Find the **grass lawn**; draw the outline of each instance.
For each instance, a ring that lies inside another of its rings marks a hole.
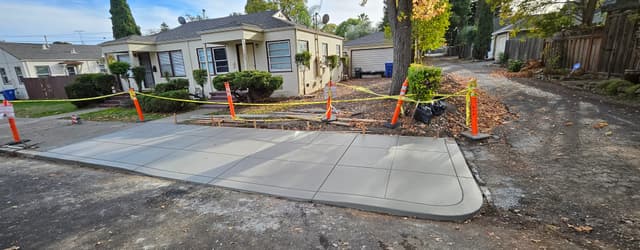
[[[82,120],[93,121],[113,121],[130,122],[134,122],[138,121],[138,116],[136,110],[133,108],[122,108],[118,107],[116,108],[111,108],[99,111],[84,114],[80,115]],[[159,119],[173,115],[168,113],[143,113],[144,115],[145,121]]]
[[[25,118],[36,118],[53,115],[72,112],[78,109],[70,102],[43,102],[41,103],[14,103],[13,105],[16,113],[16,117]]]

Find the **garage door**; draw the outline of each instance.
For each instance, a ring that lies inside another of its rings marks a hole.
[[[371,71],[384,71],[386,62],[393,62],[393,48],[382,48],[380,49],[374,49],[352,50],[351,54],[352,58],[352,71],[358,67],[362,68],[362,71],[366,72]]]

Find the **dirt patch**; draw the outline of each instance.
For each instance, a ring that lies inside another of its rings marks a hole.
[[[415,136],[448,137],[458,137],[460,133],[468,129],[466,125],[466,100],[464,96],[446,98],[447,110],[443,115],[434,117],[429,124],[420,123],[412,118],[416,105],[412,103],[404,103],[403,108],[404,112],[399,121],[402,125],[397,129],[389,129],[384,126],[392,117],[398,100],[389,99],[383,100],[373,100],[362,102],[334,103],[334,108],[338,110],[337,119],[340,124],[301,120],[295,121],[278,119],[274,122],[268,122],[264,119],[253,123],[250,118],[245,121],[230,121],[216,122],[207,117],[185,122],[189,124],[200,124],[218,126],[249,127],[288,130],[348,131],[364,133],[381,134],[395,134]],[[515,118],[499,100],[479,89],[479,127],[482,132],[490,133],[495,127]],[[377,95],[355,88],[365,89],[380,95],[387,95],[391,82],[389,78],[375,78],[373,79],[356,79],[341,83],[349,86],[339,85],[335,101],[377,97]],[[302,111],[309,111],[318,121],[326,107],[325,103],[317,105],[264,107],[236,107],[236,114],[258,114],[293,113]],[[438,94],[452,94],[465,90],[470,79],[451,75],[444,75]],[[319,91],[305,98],[278,99],[279,103],[283,104],[299,102],[324,102],[324,91]]]

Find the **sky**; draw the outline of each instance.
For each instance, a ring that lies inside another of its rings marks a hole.
[[[0,41],[15,42],[43,43],[45,34],[49,42],[58,41],[65,41],[74,43],[97,44],[105,41],[112,40],[111,26],[108,0],[0,0],[0,33]],[[186,14],[200,14],[202,9],[206,9],[206,13],[209,18],[228,16],[232,12],[244,12],[245,0],[128,0],[133,15],[143,34],[148,33],[152,30],[158,30],[161,23],[165,22],[172,28],[178,26],[177,17]],[[330,14],[331,23],[338,23],[362,13],[368,14],[374,25],[381,21],[383,14],[383,0],[370,1],[363,7],[359,5],[360,0],[308,0],[307,6],[316,5],[322,3],[320,14]]]

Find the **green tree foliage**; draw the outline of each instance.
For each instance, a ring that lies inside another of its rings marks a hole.
[[[387,12],[387,9],[386,4],[383,8],[383,16],[382,21],[378,24],[377,29],[380,32],[385,32],[385,28],[389,26],[389,20]]]
[[[146,69],[144,67],[138,66],[132,68],[133,77],[137,85],[139,91],[142,90],[143,86],[144,85],[142,85],[145,78],[146,73]]]
[[[110,0],[110,10],[112,25],[112,30],[114,39],[118,39],[124,37],[132,35],[141,35],[140,28],[136,23],[131,13],[129,6],[125,0]]]
[[[278,4],[276,2],[264,0],[247,0],[245,7],[245,12],[248,14],[255,13],[272,10],[278,10],[279,8]]]
[[[160,30],[161,32],[166,31],[170,29],[168,25],[167,26],[166,22],[162,22],[160,26]]]
[[[328,33],[334,34],[336,33],[337,25],[333,23],[329,23],[325,25],[321,28],[321,31]]]
[[[465,26],[470,24],[469,21],[469,17],[471,13],[471,0],[450,0],[451,10],[449,21],[450,25],[446,35],[447,39],[447,43],[450,45],[458,45],[461,41],[457,39],[459,34]]]
[[[491,36],[492,31],[493,33],[493,14],[491,6],[488,4],[486,0],[478,0],[477,11],[477,31],[474,42],[473,58],[481,60],[485,59],[490,48]]]
[[[413,28],[412,32],[416,47],[414,49],[419,52],[426,51],[438,48],[444,45],[445,41],[445,34],[449,26],[450,10],[449,3],[445,0],[441,0],[439,4],[444,5],[447,10],[427,20],[415,19],[413,22]],[[418,55],[422,55],[424,53],[415,53]]]
[[[457,39],[459,42],[458,44],[468,45],[469,46],[473,44],[474,43],[477,32],[477,27],[473,25],[468,25],[463,27],[461,31],[457,34]]]
[[[341,23],[336,27],[335,34],[344,37],[348,40],[351,40],[359,38],[369,34],[373,33],[376,29],[372,27],[371,21],[366,14],[362,13],[356,18],[350,18],[345,21]]]
[[[574,20],[579,22],[580,26],[589,27],[596,25],[594,18],[596,11],[604,1],[598,0],[578,0],[556,1],[547,0],[537,1],[500,0],[489,0],[489,3],[495,8],[499,8],[500,18],[503,23],[519,23],[523,26],[531,29],[532,33],[539,36],[546,37],[569,27],[574,26]]]
[[[431,100],[441,81],[442,72],[441,68],[426,66],[419,64],[411,64],[408,71],[409,89],[408,94],[414,94],[416,99],[423,101],[427,100]]]
[[[305,0],[247,0],[245,7],[245,12],[249,14],[271,10],[279,10],[293,21],[299,24],[307,26],[311,26],[311,15],[306,5],[307,1]]]

